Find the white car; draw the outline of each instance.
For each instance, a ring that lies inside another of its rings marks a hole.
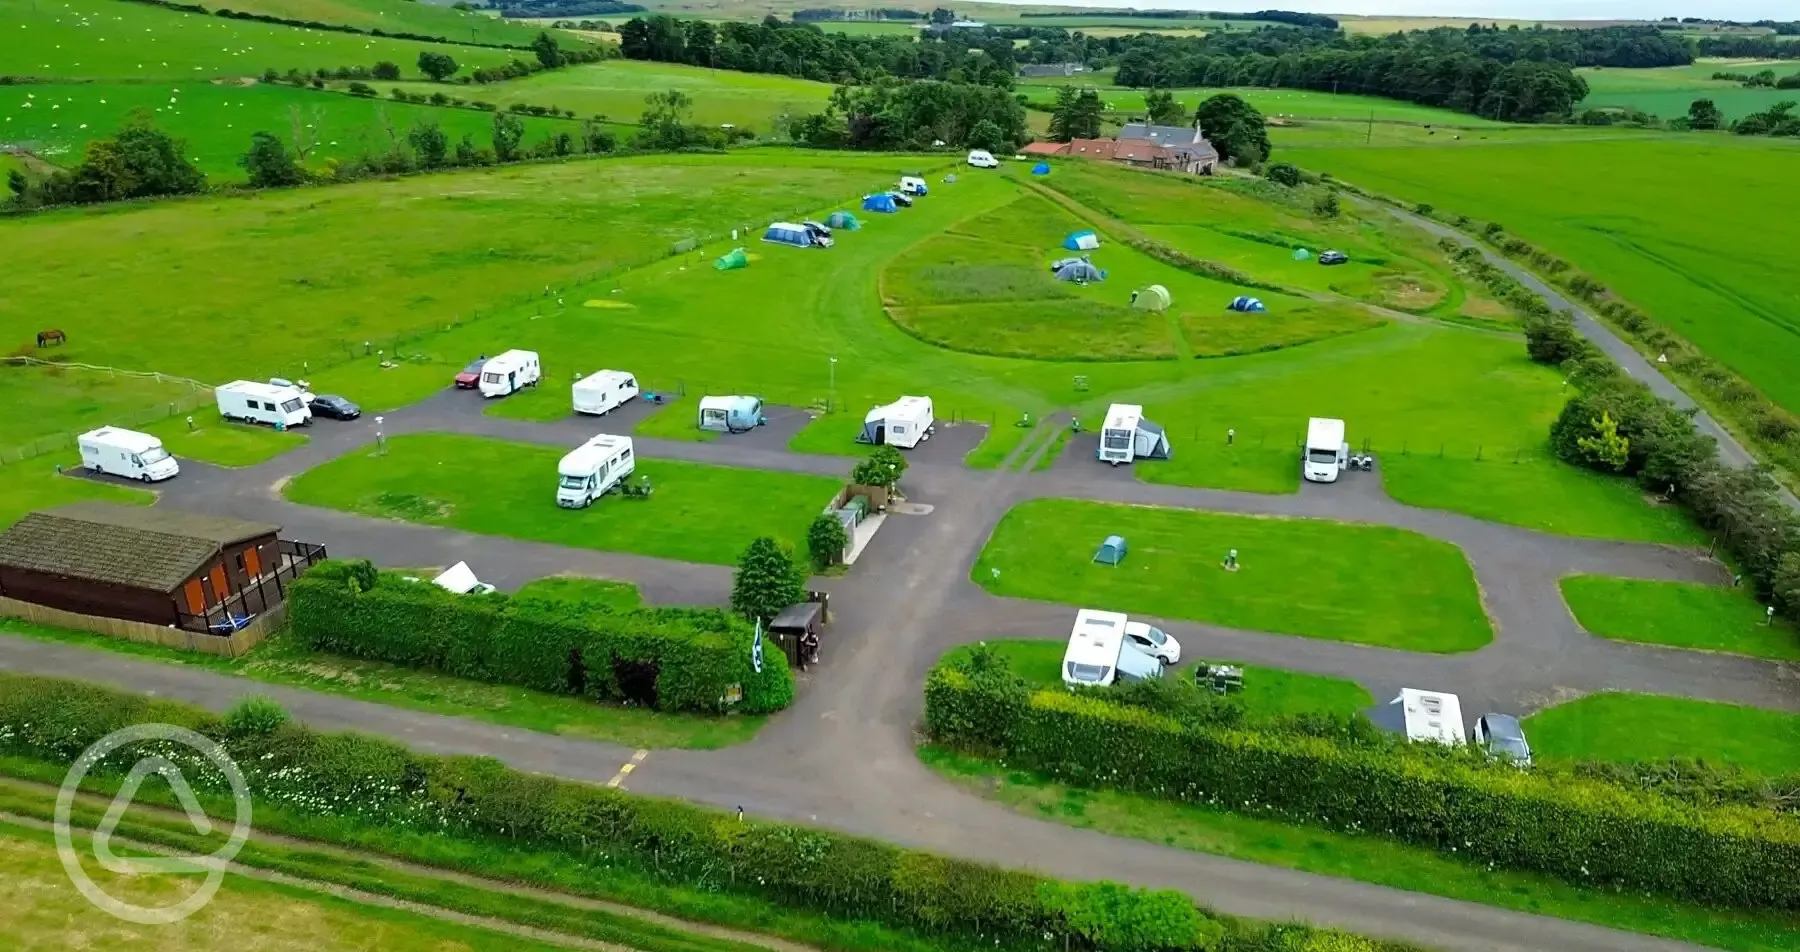
[[[1125,627],[1125,634],[1130,644],[1143,652],[1159,659],[1166,665],[1174,665],[1179,662],[1181,655],[1181,648],[1176,639],[1154,626],[1139,622],[1128,622]]]
[[[999,166],[999,162],[988,150],[971,150],[967,156],[967,164],[972,167],[993,169]]]

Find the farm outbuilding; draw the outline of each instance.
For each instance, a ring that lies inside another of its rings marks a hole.
[[[1134,308],[1160,312],[1169,308],[1172,303],[1172,299],[1166,288],[1160,285],[1154,284],[1133,292],[1131,303]]]
[[[862,210],[881,213],[896,213],[897,205],[892,196],[886,193],[877,193],[865,197],[862,203]]]
[[[1228,306],[1230,310],[1241,312],[1261,312],[1266,311],[1266,307],[1258,298],[1246,296],[1238,296],[1232,300]]]
[[[852,214],[842,211],[830,213],[826,221],[827,226],[833,229],[839,229],[849,231],[854,231],[860,229],[860,222]]]
[[[1057,280],[1082,284],[1103,281],[1107,273],[1084,259],[1072,259],[1062,262],[1054,274]]]
[[[1072,232],[1062,244],[1065,249],[1076,251],[1089,251],[1097,249],[1100,245],[1097,234],[1090,230]]]
[[[1092,561],[1097,563],[1116,566],[1124,560],[1127,552],[1127,544],[1125,538],[1119,535],[1110,535],[1103,541]]]

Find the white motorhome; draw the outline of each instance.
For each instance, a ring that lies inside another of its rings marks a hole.
[[[1069,687],[1110,685],[1121,679],[1133,681],[1163,676],[1164,662],[1141,651],[1125,636],[1129,618],[1121,613],[1083,609],[1078,612],[1063,660],[1062,679]]]
[[[908,195],[921,196],[928,194],[929,190],[927,184],[922,178],[915,176],[902,176],[899,182],[899,190]]]
[[[1115,466],[1141,458],[1166,459],[1171,455],[1169,441],[1162,427],[1143,418],[1141,405],[1114,404],[1109,407],[1101,432],[1096,458]]]
[[[639,394],[640,388],[633,375],[625,372],[612,370],[600,370],[575,382],[572,387],[573,410],[578,413],[600,415],[610,412]]]
[[[105,426],[78,436],[78,446],[83,466],[91,471],[148,482],[172,478],[179,473],[178,463],[164,448],[160,440],[148,434],[109,426]]]
[[[311,411],[300,390],[292,386],[282,387],[265,383],[240,380],[218,386],[215,391],[217,407],[222,417],[228,420],[263,424],[285,428],[308,425],[313,421]]]
[[[893,403],[875,407],[866,414],[858,442],[893,446],[910,449],[929,437],[935,422],[933,403],[929,397],[903,396]]]
[[[489,360],[483,365],[478,388],[484,398],[506,396],[528,386],[536,386],[541,374],[539,359],[536,352],[520,350],[509,350]]]
[[[967,157],[967,164],[972,167],[993,169],[999,166],[999,162],[988,150],[971,150]]]
[[[1349,463],[1349,446],[1345,439],[1345,425],[1343,420],[1326,418],[1309,418],[1303,453],[1302,466],[1304,479],[1315,482],[1334,482]]]
[[[1454,746],[1465,744],[1465,733],[1459,698],[1455,694],[1409,689],[1402,689],[1391,704],[1401,705],[1406,735],[1411,742],[1434,742]]]
[[[584,508],[603,496],[629,476],[635,469],[632,438],[602,434],[594,437],[562,458],[558,466],[559,483],[556,495],[557,505],[566,508]]]

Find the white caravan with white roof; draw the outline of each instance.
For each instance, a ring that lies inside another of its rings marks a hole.
[[[495,586],[487,583],[480,582],[466,563],[460,561],[433,579],[433,583],[455,594],[489,594],[496,590]]]
[[[857,441],[879,445],[885,444],[908,449],[914,448],[922,441],[928,439],[935,422],[932,398],[919,396],[903,396],[893,403],[875,407],[866,414],[862,430]]]
[[[614,370],[600,370],[575,382],[572,387],[573,410],[578,413],[602,416],[638,395],[641,389],[632,374]]]
[[[167,453],[159,439],[149,434],[108,426],[81,434],[77,440],[83,466],[91,471],[148,482],[172,478],[180,472],[177,461]]]
[[[1062,665],[1062,680],[1070,687],[1110,685],[1121,679],[1132,681],[1162,677],[1164,662],[1139,650],[1126,635],[1128,617],[1121,613],[1084,609],[1078,612]]]
[[[506,396],[528,386],[535,386],[540,378],[541,372],[538,354],[532,351],[509,350],[489,360],[483,365],[478,386],[483,398]]]
[[[228,420],[264,424],[285,428],[308,425],[312,422],[312,414],[300,389],[243,380],[238,380],[215,388],[216,403],[221,416]]]
[[[1345,439],[1345,425],[1343,420],[1327,418],[1309,418],[1303,454],[1302,466],[1304,479],[1315,482],[1334,482],[1349,463],[1349,446]]]
[[[1402,690],[1392,703],[1401,705],[1406,733],[1409,740],[1416,742],[1433,742],[1456,746],[1464,744],[1466,738],[1459,699],[1456,695],[1442,692],[1424,691],[1407,688]]]
[[[1101,433],[1097,458],[1114,466],[1124,463],[1130,463],[1135,457],[1137,431],[1142,418],[1142,407],[1138,405],[1114,404],[1109,407]]]
[[[594,437],[562,458],[558,466],[559,481],[556,496],[557,505],[566,508],[584,508],[610,491],[634,471],[635,463],[632,438],[602,434]]]

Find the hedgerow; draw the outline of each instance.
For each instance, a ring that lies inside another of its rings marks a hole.
[[[785,708],[793,699],[792,675],[779,651],[765,651],[760,674],[752,665],[753,632],[742,620],[715,609],[656,608],[627,611],[494,594],[456,595],[429,583],[408,581],[393,573],[378,573],[367,563],[328,561],[314,567],[288,588],[289,617],[294,634],[310,648],[488,681],[602,699],[648,703],[660,709],[720,712],[735,687],[742,687],[742,711],[756,714]]]

